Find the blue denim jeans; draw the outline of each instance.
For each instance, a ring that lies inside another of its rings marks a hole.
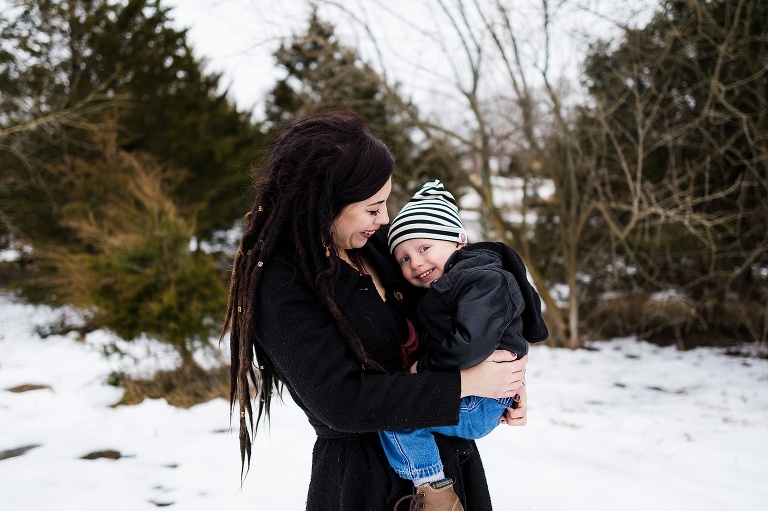
[[[468,439],[478,439],[490,433],[497,425],[505,409],[512,406],[513,398],[494,399],[469,396],[461,400],[458,425],[452,426],[444,426],[400,431],[396,432],[382,431],[379,434],[385,453],[391,466],[400,477],[411,480],[431,477],[443,471],[443,466],[436,443],[432,434],[435,433]]]

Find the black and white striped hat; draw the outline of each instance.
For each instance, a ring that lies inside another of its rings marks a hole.
[[[434,180],[423,185],[397,215],[390,225],[388,236],[389,250],[393,253],[396,246],[405,241],[412,239],[419,238],[450,241],[460,243],[467,243],[467,236],[466,231],[459,216],[455,199],[443,186],[442,181]]]

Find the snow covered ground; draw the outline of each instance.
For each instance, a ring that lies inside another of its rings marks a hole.
[[[629,339],[595,343],[595,350],[572,351],[533,346],[528,367],[529,423],[525,428],[501,427],[479,442],[497,510],[589,510],[593,511],[666,510],[764,510],[768,501],[768,360],[725,356],[716,348],[680,352]],[[112,370],[144,371],[173,364],[173,355],[148,341],[135,344],[132,352],[140,362],[102,355],[113,339],[103,331],[89,334],[84,342],[56,335],[42,340],[33,329],[56,317],[60,312],[18,303],[0,294],[0,507],[3,511],[72,510],[141,511],[167,506],[179,510],[303,510],[314,433],[293,402],[275,406],[271,428],[256,439],[253,465],[242,489],[236,433],[230,431],[228,405],[222,398],[185,410],[169,406],[164,400],[148,400],[137,406],[110,407],[120,398],[121,391],[104,383]],[[89,452],[118,450],[120,459],[83,459]],[[40,389],[18,392],[20,385],[39,385]]]

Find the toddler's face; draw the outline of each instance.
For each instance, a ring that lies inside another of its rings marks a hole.
[[[394,255],[399,264],[404,277],[412,284],[419,287],[429,288],[433,282],[443,275],[445,264],[451,255],[463,245],[455,242],[419,238],[405,241],[395,247]]]

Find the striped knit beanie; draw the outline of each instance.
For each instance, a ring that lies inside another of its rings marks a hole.
[[[427,183],[416,193],[391,222],[388,237],[389,250],[393,253],[396,246],[405,241],[412,239],[419,238],[450,241],[460,243],[467,243],[467,235],[459,215],[455,199],[443,186],[440,180],[434,180]]]

